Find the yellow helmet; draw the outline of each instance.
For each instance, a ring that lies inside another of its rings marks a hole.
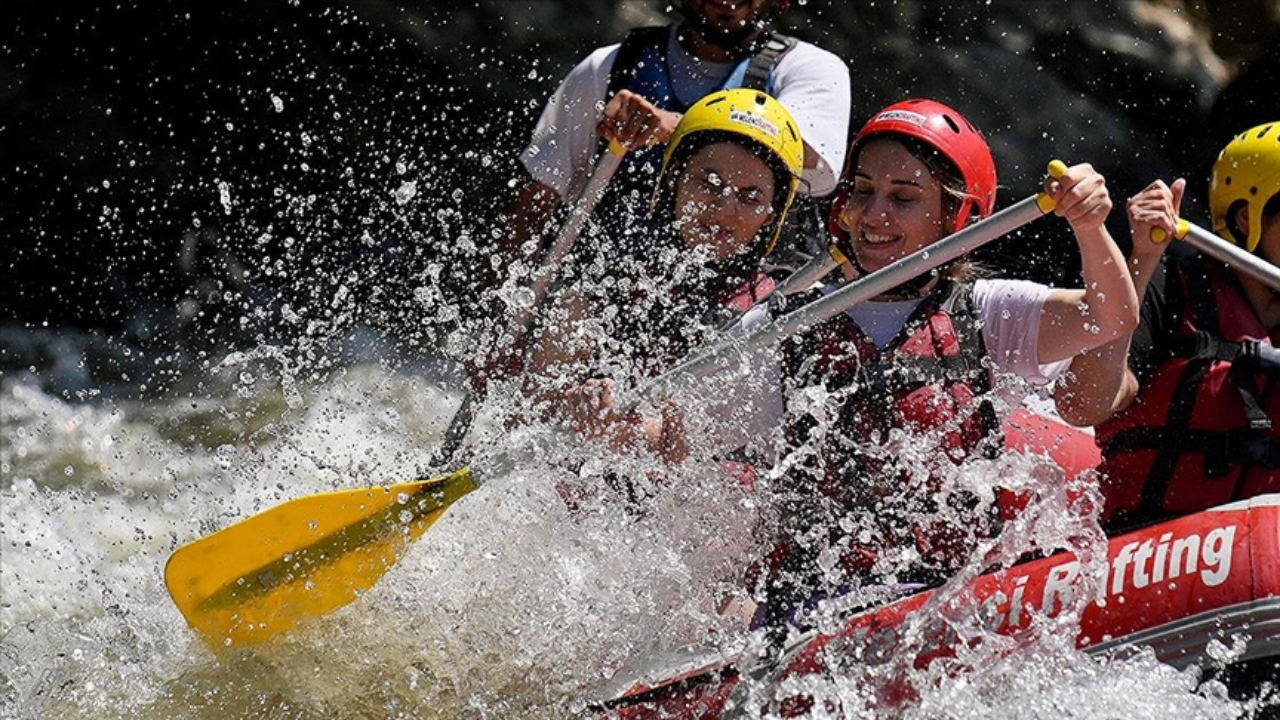
[[[784,220],[797,192],[804,165],[804,147],[798,127],[788,111],[776,99],[761,91],[739,88],[715,92],[701,99],[685,112],[670,139],[652,197],[651,211],[656,212],[675,185],[667,173],[672,172],[705,144],[693,140],[698,134],[709,133],[737,135],[749,140],[749,144],[765,151],[765,161],[785,180],[783,193],[775,189],[773,226],[762,254],[767,255],[774,249]]]
[[[1280,191],[1280,122],[1270,122],[1250,129],[1236,136],[1221,152],[1213,167],[1209,195],[1213,231],[1235,244],[1240,244],[1230,217],[1238,203],[1243,202],[1247,205],[1249,232],[1244,244],[1246,250],[1253,252],[1259,243],[1262,227],[1263,209],[1267,202]]]

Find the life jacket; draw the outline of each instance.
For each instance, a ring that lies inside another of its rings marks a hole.
[[[1109,533],[1280,489],[1280,349],[1280,330],[1266,331],[1236,280],[1224,269],[1197,257],[1169,262],[1169,301],[1177,311],[1174,339],[1164,347],[1157,347],[1156,369],[1132,405],[1095,429],[1095,438],[1103,454],[1101,483],[1106,503],[1102,519]]]
[[[621,44],[611,69],[605,103],[625,88],[644,97],[660,109],[683,113],[701,98],[680,98],[676,96],[667,57],[670,25],[634,28]],[[632,151],[626,155],[596,207],[593,217],[604,226],[604,237],[616,239],[633,239],[640,244],[653,228],[647,211],[666,147],[664,143]],[[799,42],[795,38],[768,31],[757,41],[751,54],[742,60],[718,89],[742,88],[757,89],[774,96],[773,71],[778,61]]]
[[[992,534],[999,518],[993,513],[960,527],[938,516],[939,465],[931,472],[919,472],[923,463],[957,463],[976,454],[992,458],[999,448],[999,425],[992,403],[981,396],[991,388],[979,320],[971,302],[972,286],[943,280],[911,315],[893,342],[882,350],[844,313],[783,344],[783,363],[789,389],[787,432],[792,468],[779,485],[788,517],[782,521],[782,542],[769,559],[767,596],[775,614],[772,625],[784,618],[797,602],[818,592],[839,590],[825,585],[833,572],[819,569],[820,556],[837,557],[842,577],[851,582],[868,581],[878,560],[888,552],[911,547],[919,554],[909,568],[894,567],[895,581],[936,582],[948,576],[969,553],[975,529],[983,536]],[[902,462],[892,454],[902,451],[884,443],[894,431],[904,431],[913,437],[904,447],[920,452]],[[841,397],[821,419],[795,397]],[[976,499],[952,494],[943,501],[967,514],[975,513]]]

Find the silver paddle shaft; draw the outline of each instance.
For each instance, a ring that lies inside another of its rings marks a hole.
[[[1041,217],[1054,208],[1054,201],[1042,193],[1023,200],[1010,207],[924,248],[800,308],[737,337],[726,340],[687,360],[640,388],[640,398],[656,401],[666,396],[677,382],[703,377],[724,368],[731,359],[799,333],[835,316],[860,303],[883,294],[904,283],[935,268],[960,257]]]
[[[1182,220],[1179,224],[1179,237],[1202,253],[1224,263],[1230,267],[1255,279],[1276,291],[1280,291],[1280,268],[1199,226]],[[1186,234],[1181,234],[1185,225]]]

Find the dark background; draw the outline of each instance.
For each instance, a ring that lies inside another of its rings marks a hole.
[[[520,169],[515,160],[546,98],[567,70],[594,47],[620,40],[627,28],[676,16],[661,2],[382,2],[378,0],[229,0],[217,3],[166,1],[64,3],[9,0],[0,42],[0,222],[5,277],[0,322],[26,328],[70,326],[144,335],[273,330],[368,323],[397,331],[415,344],[437,344],[470,308],[472,270],[489,259],[485,249],[496,213]],[[907,96],[931,96],[955,106],[984,129],[998,158],[1002,206],[1034,192],[1048,158],[1093,162],[1107,177],[1118,208],[1112,217],[1117,237],[1124,237],[1123,199],[1153,179],[1185,175],[1192,183],[1185,215],[1203,223],[1204,182],[1216,151],[1237,131],[1279,117],[1276,2],[1041,2],[1037,0],[809,2],[794,5],[781,20],[786,30],[838,53],[852,67],[854,126],[879,107]],[[1003,271],[1049,282],[1071,281],[1074,249],[1061,224],[1038,223],[1035,230],[996,243],[981,259]]]

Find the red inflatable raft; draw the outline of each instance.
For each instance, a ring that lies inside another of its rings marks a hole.
[[[1214,640],[1238,649],[1233,662],[1280,664],[1280,495],[1272,494],[1179,518],[1109,539],[1105,583],[1098,598],[1077,610],[1076,646],[1090,653],[1107,653],[1145,646],[1161,661],[1180,668],[1201,660]],[[749,692],[772,698],[771,712],[784,716],[804,715],[811,707],[812,699],[773,692],[788,679],[855,662],[876,665],[914,655],[913,667],[924,668],[936,659],[954,656],[959,637],[936,611],[935,591],[929,590],[845,618],[834,632],[807,634],[768,663],[724,659],[699,665],[655,682],[638,682],[601,708],[610,718],[719,718],[740,709]],[[1012,638],[1027,632],[1034,619],[1058,616],[1080,590],[1081,563],[1072,553],[1061,553],[976,578],[963,589],[987,631]],[[1010,447],[1053,447],[1049,454],[1066,468],[1091,467],[1098,457],[1090,437],[1050,421],[1020,413],[1006,428]],[[911,688],[887,689],[886,704],[910,700]],[[935,622],[908,619],[925,607]],[[901,637],[906,627],[914,627],[910,640]],[[1048,432],[1059,441],[1046,442]]]

